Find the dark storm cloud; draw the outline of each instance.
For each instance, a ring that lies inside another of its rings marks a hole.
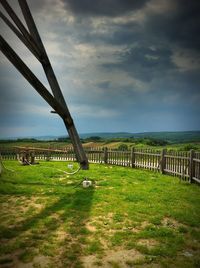
[[[146,25],[146,31],[155,34],[159,37],[168,41],[172,43],[177,43],[181,46],[192,49],[200,50],[200,36],[199,32],[200,26],[200,0],[194,0],[190,1],[186,0],[178,0],[173,2],[177,4],[175,9],[171,11],[160,14],[149,14]]]
[[[148,81],[160,77],[168,77],[179,72],[179,68],[173,58],[173,54],[175,50],[180,51],[180,56],[185,57],[184,53],[181,52],[181,49],[189,49],[189,58],[198,59],[199,57],[200,43],[200,37],[199,33],[200,25],[200,1],[182,1],[178,0],[173,2],[174,8],[167,12],[152,12],[151,10],[146,12],[145,19],[142,25],[136,21],[132,22],[113,24],[112,32],[100,34],[96,33],[90,36],[89,40],[95,42],[100,39],[102,42],[114,45],[127,45],[127,50],[116,55],[118,58],[118,63],[107,63],[102,65],[102,67],[111,70],[116,69],[124,71],[143,81]],[[193,60],[191,59],[188,63],[187,69],[192,68]],[[186,71],[186,77],[192,77],[192,71],[187,75]],[[135,43],[138,46],[134,47]]]
[[[166,71],[171,71],[176,68],[172,62],[170,58],[172,53],[169,49],[165,48],[152,48],[139,46],[139,47],[132,48],[120,55],[120,62],[112,64],[104,64],[103,67],[110,69],[117,69],[125,71],[131,75],[141,80],[145,81],[149,81],[158,77],[166,75]]]
[[[136,11],[139,9],[142,11],[149,4],[153,1],[147,0],[95,0],[61,0],[65,5],[67,11],[72,11],[77,23],[75,27],[79,36],[79,41],[92,43],[101,42],[115,44],[125,44],[130,45],[134,42],[146,43],[153,42],[165,42],[165,45],[172,45],[176,43],[181,46],[188,48],[199,50],[200,46],[200,37],[199,33],[200,23],[200,0],[179,0],[169,1],[169,6],[172,5],[175,7],[164,12],[157,12],[147,11],[145,15],[145,20],[142,26],[136,21],[132,22],[117,23],[108,22],[113,25],[111,31],[107,32],[103,32],[93,31],[90,18],[103,16],[112,17],[126,16],[126,14]],[[46,6],[52,5],[52,0],[36,1],[30,0],[29,2],[30,6],[38,12],[45,9]],[[72,33],[75,37],[75,33],[71,32]],[[80,15],[84,17],[81,19]],[[159,11],[159,6],[157,8]]]
[[[134,22],[131,22],[123,24],[113,23],[111,29],[102,33],[101,31],[92,31],[93,29],[88,26],[90,28],[83,32],[80,33],[80,37],[83,42],[96,43],[102,44],[117,45],[127,45],[127,46],[131,45],[136,42],[141,41],[145,42],[144,41],[148,39],[148,33],[145,37],[143,30],[139,24],[140,23]]]
[[[63,0],[63,1],[66,5],[73,13],[82,15],[101,16],[108,16],[112,17],[120,15],[143,7],[148,0],[94,0],[96,1],[90,0]]]

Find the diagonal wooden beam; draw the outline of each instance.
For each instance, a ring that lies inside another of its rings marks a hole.
[[[62,93],[56,77],[52,67],[49,59],[42,41],[39,34],[33,18],[29,8],[26,0],[18,0],[20,6],[29,30],[29,31],[42,52],[42,59],[43,57],[42,64],[43,68],[46,75],[51,88],[52,92],[55,97],[62,105],[67,107],[65,100]]]
[[[20,58],[4,39],[1,35],[0,38],[0,48],[2,52],[8,59],[16,68],[26,79],[35,89],[52,108],[61,116],[68,131],[69,136],[72,142],[76,156],[77,161],[80,163],[82,169],[89,169],[88,160],[84,151],[77,132],[70,114],[69,113],[68,109],[55,99],[44,86],[40,81],[32,72],[28,67]]]
[[[76,129],[74,124],[70,125],[70,128],[67,121],[67,120],[71,118],[71,116],[64,98],[58,82],[55,74],[52,67],[44,46],[41,39],[31,13],[26,0],[18,0],[21,9],[30,33],[39,47],[42,52],[42,59],[41,63],[43,67],[45,73],[53,94],[57,101],[64,107],[67,114],[67,116],[64,120],[65,125],[67,129],[72,142],[77,159],[78,159],[83,163],[82,166],[83,169],[88,169],[89,165],[88,166],[88,161],[79,138],[79,136]]]
[[[22,39],[30,50],[32,49],[37,55],[42,65],[52,91],[54,98],[37,78],[20,58],[2,37],[0,41],[1,50],[5,55],[18,70],[29,82],[36,90],[62,118],[66,127],[73,145],[77,160],[81,165],[82,169],[88,169],[89,167],[88,160],[84,151],[78,134],[62,93],[56,77],[48,57],[45,49],[32,16],[26,0],[18,0],[20,6],[25,20],[29,30],[29,33],[27,30],[6,0],[0,0],[0,2],[19,30],[19,32],[15,27],[10,21],[3,17],[3,19],[18,37]]]
[[[37,51],[36,51],[34,47],[30,41],[25,38],[21,33],[13,24],[0,10],[0,17],[5,23],[16,35],[22,42],[33,54],[40,62],[40,56]]]
[[[28,42],[32,46],[39,56],[41,56],[42,53],[38,46],[32,37],[23,24],[16,14],[12,8],[6,0],[0,0],[0,2],[1,4],[8,14],[20,31],[24,37]]]
[[[16,68],[26,79],[36,90],[43,98],[61,117],[65,117],[65,113],[63,112],[63,108],[49,92],[40,81],[32,72],[28,67],[20,58],[15,52],[4,39],[0,34],[0,48],[3,53],[8,59]]]
[[[45,52],[45,48],[43,44],[38,31],[33,18],[28,5],[26,0],[18,0],[19,4],[20,7],[25,20],[30,33],[32,37],[40,48],[42,52]]]

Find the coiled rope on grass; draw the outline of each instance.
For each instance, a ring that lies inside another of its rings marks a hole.
[[[78,169],[72,172],[68,172],[57,168],[49,167],[42,167],[44,168],[48,168],[57,170],[66,174],[67,175],[73,175],[79,172],[81,168],[81,165]],[[32,166],[34,165],[29,164]]]
[[[68,172],[57,168],[51,167],[42,167],[44,168],[48,168],[57,170],[66,174],[67,175],[73,175],[79,172],[81,168],[81,166],[79,166],[78,169],[72,172]],[[36,165],[32,165],[29,161],[28,162],[25,158],[24,161],[27,165],[34,166]],[[18,158],[18,162],[22,164],[24,163]]]

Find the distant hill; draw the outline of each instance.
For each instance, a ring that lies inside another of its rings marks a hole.
[[[170,143],[174,143],[195,142],[200,142],[200,131],[182,131],[178,132],[144,132],[140,133],[118,132],[104,132],[84,133],[80,134],[80,138],[82,139],[86,139],[92,137],[99,137],[103,139],[112,139],[129,138],[140,139],[144,138],[157,139],[166,141]],[[61,136],[43,136],[23,137],[7,138],[1,140],[14,140],[12,141],[19,139],[35,139],[39,141],[51,141],[56,140],[63,137],[63,138],[68,136],[63,135]]]
[[[167,141],[171,143],[175,143],[192,142],[200,142],[200,131],[181,131],[179,132],[147,132],[139,133],[119,132],[104,132],[90,133],[80,134],[80,137],[83,139],[96,136],[100,137],[104,139],[121,138],[145,138],[158,139]]]
[[[182,132],[153,132],[139,133],[133,134],[133,136],[131,137],[138,138],[146,138],[161,139],[167,141],[171,143],[175,143],[192,142],[200,142],[200,131],[184,131]]]
[[[80,137],[83,139],[96,136],[107,139],[112,138],[129,138],[133,136],[133,133],[123,132],[98,132],[94,133],[86,133],[80,134]]]

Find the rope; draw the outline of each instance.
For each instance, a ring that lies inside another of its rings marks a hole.
[[[73,172],[68,172],[57,168],[49,167],[42,167],[44,168],[48,168],[57,170],[64,173],[68,175],[73,175],[80,171],[81,167],[81,165],[78,169]],[[28,164],[26,165],[34,166],[36,165],[32,165],[29,161],[28,162],[25,158],[24,162]]]
[[[68,175],[73,175],[79,172],[81,168],[81,165],[78,169],[73,172],[68,172],[58,169],[57,170],[61,171]]]
[[[44,168],[48,168],[57,170],[64,173],[68,175],[73,175],[79,172],[81,168],[81,166],[78,166],[80,167],[76,170],[72,172],[68,172],[57,168],[49,167],[42,167]],[[0,153],[0,162],[3,168],[9,171],[13,172],[15,171],[7,168],[6,168],[2,161],[2,158]],[[24,163],[25,163],[30,166],[34,166],[36,165],[32,165],[28,160],[24,159]],[[23,162],[21,161],[19,156],[17,156],[17,159],[20,164],[23,164]]]
[[[68,172],[57,168],[49,167],[42,167],[44,168],[48,168],[57,170],[64,173],[68,175],[73,175],[77,173],[79,170],[80,172],[81,167],[79,167],[76,171],[72,172]],[[30,166],[35,166],[33,165],[32,165],[29,163]]]

